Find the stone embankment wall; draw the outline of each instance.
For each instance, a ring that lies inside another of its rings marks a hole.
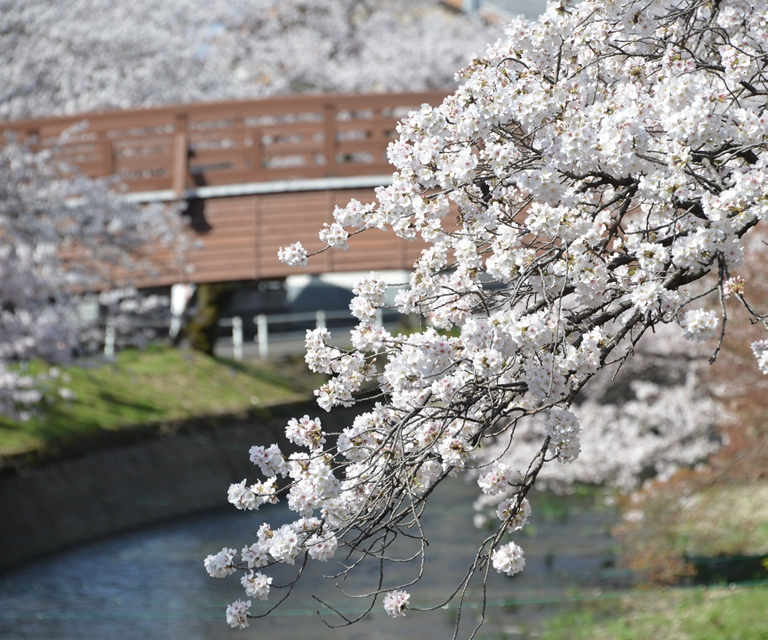
[[[290,451],[284,437],[284,427],[290,416],[318,415],[317,405],[287,408],[270,418],[255,419],[222,427],[199,428],[166,438],[158,438],[49,462],[44,465],[4,471],[0,476],[0,570],[82,543],[176,517],[227,505],[226,492],[231,482],[260,479],[258,469],[250,463],[248,453],[250,446],[279,443],[284,451]],[[357,410],[341,410],[320,416],[326,429],[338,423],[338,430],[350,424]]]

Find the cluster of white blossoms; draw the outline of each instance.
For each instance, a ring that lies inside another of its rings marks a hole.
[[[550,413],[546,426],[546,433],[550,440],[550,445],[558,460],[563,463],[571,462],[577,459],[581,449],[578,435],[581,429],[577,418],[571,411],[555,408]]]
[[[307,252],[303,247],[299,241],[287,247],[281,248],[278,252],[278,258],[283,262],[291,266],[307,266],[308,256]]]
[[[222,578],[235,572],[234,560],[236,553],[236,549],[225,548],[214,555],[210,555],[205,559],[204,564],[207,572],[213,577]]]
[[[241,583],[245,589],[246,595],[256,597],[261,600],[267,600],[270,588],[273,578],[267,576],[260,572],[251,571],[241,578]]]
[[[340,249],[344,249],[348,248],[347,242],[349,235],[342,225],[334,223],[330,225],[326,224],[324,229],[320,231],[319,235],[322,242],[333,248]]]
[[[484,494],[496,495],[507,490],[514,478],[512,469],[506,464],[495,462],[482,472],[478,478],[478,484]]]
[[[682,324],[684,331],[684,336],[688,339],[698,341],[705,341],[714,335],[719,325],[719,320],[718,316],[715,312],[702,309],[691,309],[686,312],[682,320]]]
[[[522,571],[525,566],[525,561],[523,549],[512,541],[497,549],[492,556],[492,563],[494,568],[499,572],[511,576]]]
[[[754,342],[751,346],[753,353],[757,359],[759,368],[762,373],[768,375],[768,341],[764,340]]]
[[[251,605],[251,601],[245,601],[237,600],[227,607],[226,614],[227,623],[232,627],[245,628],[249,626],[248,617],[248,612]]]
[[[532,511],[528,500],[525,497],[520,505],[516,497],[500,502],[497,508],[497,515],[500,520],[508,523],[507,527],[508,531],[512,532],[521,530],[527,523]]]
[[[389,229],[405,240],[420,239],[428,245],[414,266],[409,285],[394,298],[398,312],[423,316],[423,331],[398,336],[374,324],[375,312],[386,303],[379,277],[371,274],[357,285],[352,307],[360,321],[348,350],[330,347],[326,329],[307,332],[307,364],[330,378],[316,393],[322,409],[354,404],[368,389],[375,404],[338,435],[292,425],[289,437],[309,451],[283,456],[291,481],[281,490],[301,519],[285,527],[294,547],[275,549],[274,539],[260,531],[258,543],[268,550],[268,562],[291,561],[332,537],[351,559],[339,568],[343,576],[372,559],[381,573],[401,558],[390,556],[391,540],[400,533],[427,545],[418,521],[436,484],[466,468],[476,474],[484,499],[502,500],[496,532],[484,541],[469,572],[486,575],[489,567],[510,576],[524,568],[523,550],[503,538],[526,522],[530,509],[526,497],[545,465],[557,459],[568,470],[598,438],[604,450],[633,433],[643,444],[643,455],[628,466],[641,471],[648,452],[657,452],[660,474],[686,458],[677,452],[687,446],[696,457],[709,452],[696,438],[679,438],[669,459],[648,425],[596,432],[588,417],[603,411],[603,405],[573,403],[591,378],[632,359],[645,334],[670,325],[693,343],[725,331],[725,284],[742,261],[742,238],[768,216],[768,54],[768,3],[742,0],[585,0],[577,4],[553,3],[538,22],[513,21],[501,39],[459,73],[462,85],[439,106],[425,106],[402,121],[388,155],[397,169],[391,185],[377,190],[378,204],[336,210],[334,224],[321,233],[329,251],[366,229]],[[656,423],[663,429],[689,428],[672,425],[663,386],[637,379],[625,412],[658,396]],[[382,597],[391,616],[405,608],[404,584],[367,593],[373,601]],[[263,450],[255,459],[270,478],[281,466]],[[468,578],[446,600],[466,594]],[[754,349],[763,366],[766,350],[761,343]],[[296,248],[282,255],[295,263]]]
[[[656,325],[654,334],[648,335],[636,346],[632,357],[616,372],[616,365],[600,370],[579,393],[579,402],[569,409],[583,426],[579,432],[580,454],[572,463],[544,465],[537,478],[536,487],[568,494],[576,483],[603,484],[625,493],[637,490],[650,475],[663,482],[681,468],[690,468],[706,459],[721,446],[715,430],[727,414],[713,398],[702,374],[712,353],[711,345],[682,340],[677,325]],[[478,484],[483,488],[483,475],[498,466],[508,469],[524,469],[536,455],[548,433],[550,417],[540,413],[520,420],[515,427],[514,447],[505,436],[486,443],[476,456],[480,465],[476,471]],[[498,515],[499,504],[514,499],[516,490],[513,481],[498,485],[498,491],[492,494],[485,491],[475,501],[477,527],[484,527]]]
[[[246,510],[257,510],[261,505],[266,503],[273,504],[277,503],[275,478],[270,478],[265,482],[259,482],[252,485],[250,487],[246,486],[246,480],[231,485],[228,491],[228,498],[229,502],[239,509]]]
[[[395,590],[388,593],[384,596],[383,604],[387,614],[394,618],[399,617],[404,617],[410,596],[407,592],[400,590]]]

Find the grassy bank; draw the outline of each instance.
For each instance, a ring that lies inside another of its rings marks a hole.
[[[666,640],[766,640],[768,636],[765,613],[768,609],[768,584],[750,586],[685,589],[662,589],[629,595],[621,598],[582,604],[578,611],[562,614],[551,621],[542,636],[546,640],[644,640],[659,638]]]
[[[275,405],[304,400],[309,397],[310,383],[285,370],[280,371],[213,359],[192,351],[155,347],[143,352],[128,350],[119,354],[114,362],[96,361],[59,369],[38,362],[30,364],[29,373],[40,377],[39,387],[44,396],[27,421],[0,419],[0,459],[12,456],[33,456],[107,433],[155,425],[162,431],[186,420],[257,413]]]

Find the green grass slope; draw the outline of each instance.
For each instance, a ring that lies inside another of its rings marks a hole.
[[[542,637],[548,640],[768,640],[768,584],[750,586],[685,589],[663,589],[633,594],[614,600],[585,604],[580,611],[561,615],[553,620]]]
[[[95,361],[87,366],[71,366],[59,370],[39,362],[30,364],[29,373],[42,377],[39,387],[45,396],[26,422],[0,418],[0,458],[37,455],[113,432],[152,426],[160,431],[185,421],[215,417],[257,414],[275,405],[305,400],[309,397],[307,382],[285,371],[278,373],[271,369],[217,360],[192,351],[155,347],[142,352],[130,350],[121,352],[113,363]]]

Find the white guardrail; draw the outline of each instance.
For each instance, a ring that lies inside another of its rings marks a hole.
[[[257,344],[259,358],[267,358],[269,353],[269,341],[270,337],[269,324],[284,324],[314,321],[316,329],[326,327],[326,322],[332,320],[349,320],[352,325],[358,320],[347,311],[342,310],[336,311],[317,310],[313,312],[268,315],[264,314],[258,314],[252,319],[256,327],[256,333],[254,340]],[[219,327],[232,327],[232,334],[233,356],[236,361],[243,361],[243,325],[241,316],[235,316],[231,318],[223,318],[218,321]],[[383,309],[377,309],[376,324],[383,325]]]

